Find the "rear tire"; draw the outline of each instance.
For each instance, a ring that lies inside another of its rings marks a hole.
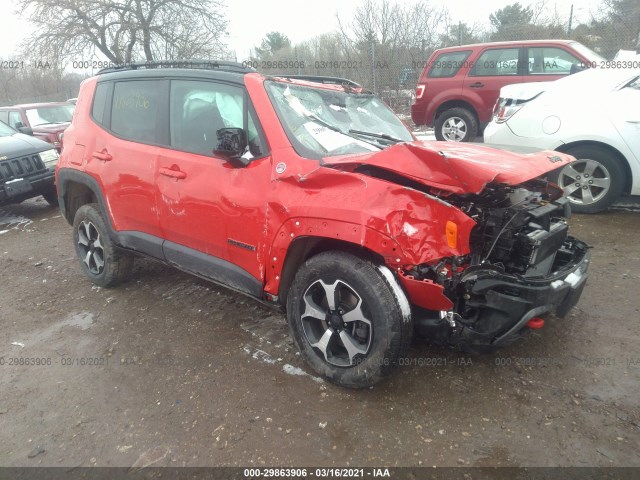
[[[128,278],[132,269],[134,260],[133,255],[118,249],[110,238],[103,218],[96,204],[85,204],[78,209],[75,216],[73,226],[73,234],[74,244],[81,268],[87,277],[94,283],[102,287],[109,287],[117,285]]]
[[[442,141],[469,142],[474,140],[478,133],[478,125],[474,114],[465,108],[457,107],[446,110],[437,117],[434,126],[436,139]]]
[[[406,298],[400,299],[381,270],[385,268],[344,252],[325,252],[312,257],[303,264],[294,278],[287,300],[287,315],[291,334],[304,358],[314,371],[336,384],[351,388],[364,388],[375,384],[384,378],[407,352],[412,338],[413,326]],[[401,301],[405,307],[405,315],[402,310]]]
[[[579,146],[564,152],[573,156],[578,160],[549,174],[550,180],[558,184],[564,191],[571,204],[572,211],[579,213],[595,213],[605,210],[621,196],[624,186],[624,169],[616,155],[608,150],[598,146]]]

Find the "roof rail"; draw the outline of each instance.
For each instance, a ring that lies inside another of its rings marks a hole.
[[[320,83],[327,84],[332,84],[352,87],[353,88],[361,88],[362,86],[354,81],[348,79],[337,77],[324,76],[308,75],[297,75],[279,74],[275,74],[274,77],[279,77],[283,78],[299,80],[303,80]]]
[[[178,60],[162,60],[123,64],[101,69],[97,73],[98,75],[108,73],[131,70],[161,68],[178,68],[229,71],[241,73],[247,73],[256,72],[255,69],[246,66],[238,62],[213,60],[204,60],[194,59],[192,60],[180,59]]]

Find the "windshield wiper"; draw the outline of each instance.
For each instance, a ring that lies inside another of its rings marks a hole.
[[[376,138],[382,139],[390,141],[394,143],[401,143],[405,141],[394,137],[387,134],[379,134],[371,132],[349,129],[349,133],[357,135],[361,135]]]
[[[327,122],[312,114],[305,114],[306,117],[323,126],[333,131],[337,132],[354,139],[368,144],[373,146],[381,150],[383,149],[381,146],[375,143],[364,140],[353,135],[351,133],[357,134],[359,132],[355,130],[350,130],[347,132],[345,132],[339,128]]]

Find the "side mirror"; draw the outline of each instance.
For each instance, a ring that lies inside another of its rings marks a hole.
[[[586,69],[586,67],[584,63],[572,63],[569,74],[572,74],[577,73]]]
[[[30,127],[22,126],[18,126],[17,129],[19,132],[28,135],[33,135],[33,129]]]
[[[216,131],[217,139],[218,143],[213,153],[226,159],[236,167],[244,167],[248,165],[248,160],[242,158],[247,148],[248,144],[246,132],[240,128],[223,128]]]

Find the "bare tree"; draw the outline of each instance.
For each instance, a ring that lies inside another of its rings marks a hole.
[[[379,90],[405,88],[407,84],[415,81],[416,72],[426,60],[426,56],[438,46],[442,34],[446,32],[447,10],[433,6],[428,0],[419,0],[413,3],[401,4],[393,0],[364,0],[356,9],[350,23],[346,25],[338,18],[341,35],[354,51],[355,57],[363,60],[362,64],[370,66],[366,72],[357,72],[364,83]]]
[[[227,24],[223,12],[224,6],[220,0],[56,0],[21,0],[19,11],[37,27],[37,32],[26,44],[27,48],[49,54],[53,50],[62,58],[76,57],[95,49],[113,63],[127,63],[142,58],[146,60],[161,58],[212,58],[221,56],[226,50],[224,40]]]
[[[25,61],[10,58],[6,60],[9,66],[15,66],[19,68],[6,68],[0,69],[0,105],[8,105],[20,103],[26,103],[48,101],[63,101],[71,97],[77,96],[80,83],[84,77],[74,73],[64,73],[60,63],[55,58],[41,59],[32,65]]]

